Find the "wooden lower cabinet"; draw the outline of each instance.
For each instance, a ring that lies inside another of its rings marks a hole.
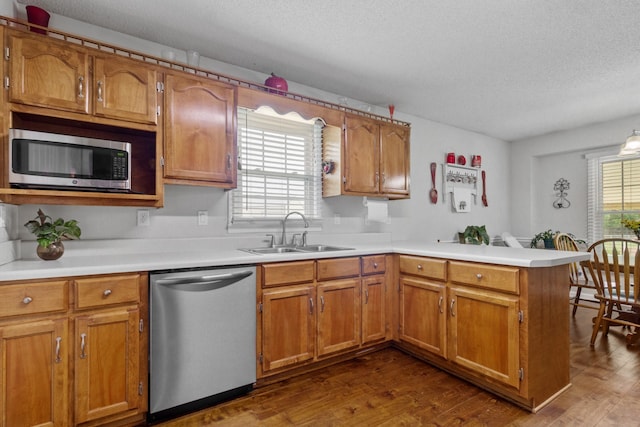
[[[76,329],[76,342],[74,359],[75,375],[75,421],[81,423],[135,410],[139,407],[142,394],[139,361],[139,309],[134,306],[83,315],[75,319]]]
[[[317,353],[319,357],[359,346],[361,326],[360,315],[361,308],[360,299],[360,278],[354,278],[317,284],[318,315],[317,326],[317,340],[318,344]]]
[[[68,415],[69,389],[68,357],[70,345],[68,331],[68,320],[63,317],[30,321],[0,327],[0,423],[1,427],[18,426],[46,426],[65,427],[70,424]]]
[[[0,311],[0,426],[62,426],[133,425],[143,423],[147,405],[148,351],[147,324],[148,277],[146,273],[133,273],[46,280],[40,280],[0,283],[0,300],[5,309]]]
[[[493,392],[533,412],[541,408],[558,394],[570,386],[569,369],[569,312],[563,278],[569,273],[566,265],[541,268],[524,268],[399,255],[400,276],[399,291],[399,347],[446,370]]]
[[[361,336],[363,345],[379,341],[385,340],[387,336],[387,314],[386,276],[382,273],[377,275],[366,277],[362,279],[362,327]]]
[[[315,291],[313,285],[304,285],[300,286],[289,286],[267,289],[262,293],[262,323],[261,327],[262,349],[261,359],[263,372],[268,372],[314,359],[315,350],[315,313],[314,309]]]

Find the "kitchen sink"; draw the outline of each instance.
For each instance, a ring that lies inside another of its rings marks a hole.
[[[255,254],[267,254],[290,253],[308,253],[327,252],[349,250],[353,250],[353,248],[326,245],[316,244],[317,245],[295,246],[268,247],[239,249],[243,251]]]

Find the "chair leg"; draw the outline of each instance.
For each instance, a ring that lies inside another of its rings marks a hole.
[[[582,288],[581,287],[577,287],[576,291],[576,295],[574,299],[573,316],[575,316],[578,306],[580,299],[581,292]]]
[[[594,346],[595,341],[602,322],[602,318],[603,318],[606,307],[605,303],[601,301],[600,304],[597,316],[593,326],[592,336],[591,337],[590,346]]]
[[[606,313],[603,319],[604,323],[603,324],[603,333],[605,336],[608,335],[610,324],[610,322],[606,319],[612,319],[613,313],[613,305],[612,303],[608,303]]]

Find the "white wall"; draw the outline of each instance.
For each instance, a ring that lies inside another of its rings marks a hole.
[[[426,241],[451,240],[469,224],[485,225],[492,236],[499,235],[502,231],[511,229],[509,214],[510,175],[509,146],[506,142],[396,111],[394,115],[397,119],[412,123],[411,144],[411,199],[389,202],[390,224],[365,223],[365,210],[360,197],[341,197],[324,199],[323,206],[324,225],[322,233],[391,233],[394,239],[414,238]],[[19,206],[17,224],[21,224],[34,217],[38,208],[42,208],[49,216],[78,219],[85,239],[189,237],[194,236],[212,237],[227,235],[226,226],[227,203],[225,191],[219,189],[183,186],[165,186],[165,207],[151,210],[151,227],[135,227],[137,207],[36,206],[32,205]],[[480,154],[487,174],[488,207],[483,207],[479,196],[470,213],[453,213],[449,204],[442,204],[441,165],[448,150],[465,155]],[[167,47],[75,21],[52,14],[50,27],[158,56]],[[200,67],[250,81],[263,82],[267,75],[202,57]],[[338,104],[340,96],[289,81],[290,91]],[[430,183],[429,164],[432,160],[439,164],[437,180],[440,197],[439,203],[433,206],[428,199]],[[197,226],[196,215],[197,210],[208,210],[210,217],[208,226]],[[14,232],[22,239],[34,239],[21,225]],[[385,106],[373,106],[373,113],[381,115],[389,114]],[[349,106],[361,106],[364,102],[348,99]],[[341,224],[334,224],[334,214],[340,214]],[[178,51],[177,61],[183,60],[184,52]],[[18,18],[22,12],[17,4]],[[286,69],[280,73],[286,77]],[[425,93],[425,103],[429,99]]]
[[[510,161],[514,170],[512,177],[510,216],[512,220],[514,236],[531,236],[546,229],[568,231],[584,239],[587,233],[587,177],[585,153],[600,149],[617,147],[629,136],[634,128],[639,128],[640,117],[633,116],[518,141],[511,143],[511,156]],[[551,206],[556,197],[552,186],[560,178],[566,178],[570,183],[567,197],[571,203],[571,207],[567,209],[556,209]]]

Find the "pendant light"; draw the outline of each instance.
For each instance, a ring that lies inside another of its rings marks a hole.
[[[636,130],[633,130],[632,134],[627,138],[625,142],[621,147],[620,151],[618,155],[623,156],[632,155],[640,153],[640,131]]]

